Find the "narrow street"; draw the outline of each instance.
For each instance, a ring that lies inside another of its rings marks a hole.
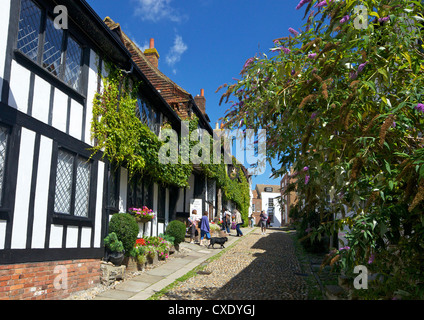
[[[292,300],[303,300],[307,298],[307,285],[301,276],[297,275],[300,271],[300,266],[295,254],[294,249],[290,235],[281,230],[268,230],[266,235],[261,235],[260,229],[258,228],[244,237],[217,259],[210,262],[202,273],[185,281],[162,296],[160,300]]]

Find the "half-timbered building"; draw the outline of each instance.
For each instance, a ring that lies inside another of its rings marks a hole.
[[[0,12],[0,27],[5,31],[0,38],[0,274],[0,299],[42,299],[61,298],[100,282],[100,261],[104,254],[103,240],[107,233],[107,226],[111,214],[128,210],[129,205],[147,205],[159,214],[147,228],[151,236],[163,232],[169,217],[169,190],[163,190],[155,183],[144,181],[135,187],[128,183],[128,174],[125,168],[113,169],[100,153],[92,157],[91,119],[94,95],[102,89],[101,74],[105,72],[104,61],[108,61],[143,84],[139,91],[139,113],[146,115],[145,122],[156,132],[164,118],[177,128],[181,120],[132,60],[130,52],[84,0],[3,0]],[[59,4],[66,10],[66,27],[62,27],[63,21],[57,21]]]

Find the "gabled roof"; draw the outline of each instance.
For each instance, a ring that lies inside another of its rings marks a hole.
[[[275,185],[261,184],[257,184],[256,187],[256,189],[259,195],[263,192],[267,192],[265,190],[265,188],[269,188],[267,187],[273,188],[272,194],[273,193],[280,193],[281,187],[280,185]]]
[[[206,116],[200,111],[194,100],[192,95],[174,82],[149,61],[146,56],[142,51],[122,30],[119,23],[114,22],[109,16],[104,19],[105,24],[112,30],[116,32],[125,46],[132,55],[132,59],[138,67],[161,95],[163,98],[174,110],[180,108],[180,104],[184,104],[184,108],[187,108],[186,113],[191,107],[203,124],[211,134],[213,131]]]
[[[109,28],[113,31],[117,31],[120,35],[125,47],[131,52],[133,61],[138,65],[141,70],[169,104],[178,103],[184,103],[192,100],[192,96],[185,90],[179,86],[152,64],[150,62],[141,50],[122,30],[119,23],[115,23],[110,17],[106,17],[104,21]]]

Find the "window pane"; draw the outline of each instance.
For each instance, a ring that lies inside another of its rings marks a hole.
[[[75,190],[75,211],[73,215],[83,217],[88,217],[89,203],[90,179],[91,163],[84,159],[78,157],[77,162],[76,189]]]
[[[63,33],[62,29],[56,29],[54,26],[54,22],[49,17],[46,22],[45,40],[43,56],[43,67],[48,70],[56,76],[60,76],[60,67],[62,63],[62,43]]]
[[[118,184],[117,173],[119,172],[111,167],[109,167],[108,174],[108,194],[107,199],[109,208],[116,208],[118,205],[118,199],[117,201],[116,196],[118,189]]]
[[[70,214],[71,203],[72,183],[73,170],[74,156],[59,149],[58,156],[56,183],[55,200],[54,207],[54,211],[58,213]]]
[[[66,57],[66,61],[64,81],[76,90],[80,90],[81,61],[82,59],[82,49],[80,45],[69,36]]]
[[[2,200],[4,177],[5,170],[6,156],[6,152],[7,142],[8,136],[7,129],[0,127],[0,206],[2,206]]]
[[[37,61],[38,44],[40,27],[41,23],[41,10],[30,0],[21,0],[21,10],[20,15],[18,36],[17,45],[17,49],[28,56],[31,60]]]

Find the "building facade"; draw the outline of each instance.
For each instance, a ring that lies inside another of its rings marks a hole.
[[[100,263],[104,253],[103,239],[107,234],[109,220],[113,213],[128,212],[128,208],[146,205],[157,213],[154,221],[140,226],[140,234],[153,235],[163,233],[170,216],[172,190],[162,187],[148,179],[141,179],[136,182],[129,181],[126,168],[113,168],[100,153],[92,155],[91,148],[95,145],[91,137],[92,103],[96,93],[101,91],[103,86],[100,75],[106,75],[106,62],[114,65],[142,84],[138,93],[139,116],[148,115],[141,120],[157,135],[165,118],[177,130],[181,120],[137,66],[130,53],[85,1],[13,0],[3,0],[0,15],[3,30],[7,30],[0,38],[0,234],[0,299],[56,299],[66,297],[72,292],[84,290],[100,281]],[[62,29],[55,21],[57,5],[63,5],[67,10],[67,27]],[[66,279],[66,286],[58,283],[57,279]]]
[[[264,210],[268,215],[271,227],[280,227],[282,224],[282,215],[280,201],[281,195],[280,186],[276,185],[257,184],[255,188],[252,192],[253,196],[252,201],[252,207],[254,204],[255,210],[252,214],[255,218],[256,225],[259,221],[259,217],[260,213]]]

